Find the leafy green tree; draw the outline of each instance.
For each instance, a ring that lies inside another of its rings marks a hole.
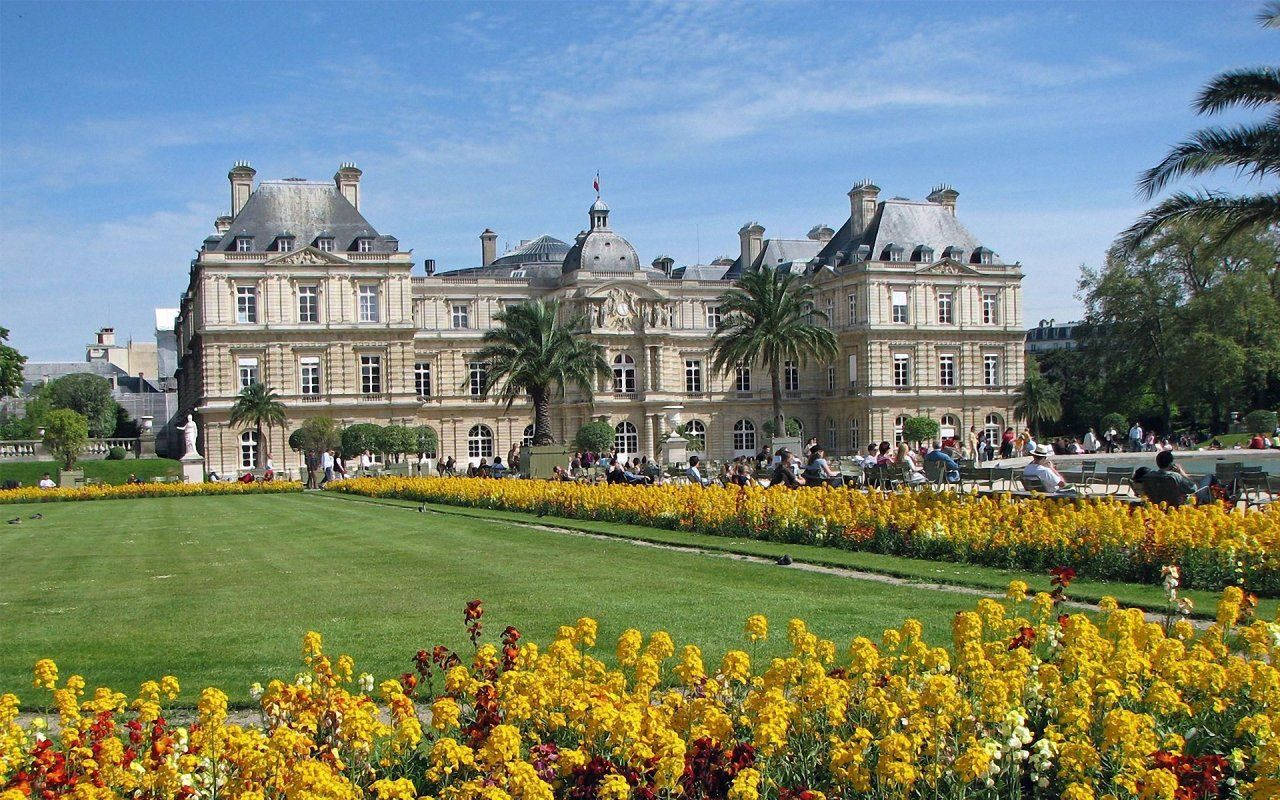
[[[1150,199],[1176,180],[1225,169],[1254,180],[1273,179],[1280,173],[1280,68],[1257,67],[1223,72],[1202,89],[1194,105],[1199,113],[1209,115],[1233,109],[1259,109],[1268,114],[1259,122],[1228,127],[1219,126],[1204,128],[1171,149],[1163,161],[1145,172],[1139,181],[1139,190]],[[1177,192],[1155,206],[1121,235],[1121,245],[1131,253],[1158,230],[1174,221],[1206,222],[1218,227],[1222,242],[1248,229],[1280,223],[1280,192],[1272,191],[1237,197],[1222,192],[1203,190],[1196,192]],[[1280,28],[1280,4],[1270,3],[1258,20],[1265,27]]]
[[[1240,396],[1244,382],[1247,355],[1243,347],[1230,339],[1209,331],[1201,330],[1193,333],[1183,342],[1176,355],[1176,370],[1179,378],[1175,385],[1174,395],[1178,400],[1180,407],[1194,419],[1202,419],[1207,415],[1212,431],[1225,430],[1227,417],[1235,399]]]
[[[827,315],[814,307],[814,287],[789,271],[780,272],[769,266],[745,271],[737,285],[721,295],[718,302],[722,319],[715,332],[711,353],[713,370],[726,373],[741,363],[762,363],[770,378],[774,430],[786,430],[782,396],[781,372],[788,360],[801,367],[810,361],[827,362],[836,359],[838,348],[834,333],[823,324]]]
[[[50,411],[45,420],[45,432],[43,440],[44,447],[61,463],[64,470],[71,470],[89,440],[89,424],[82,414],[70,409],[61,408]]]
[[[585,424],[580,427],[575,437],[575,443],[577,447],[585,451],[596,452],[602,452],[611,448],[615,441],[615,432],[613,427],[604,421],[596,420]]]
[[[118,405],[112,396],[110,381],[100,376],[89,373],[75,373],[55,378],[38,391],[47,401],[50,409],[69,409],[82,415],[87,421],[91,437],[104,437],[112,435],[117,425]]]
[[[264,427],[268,434],[273,427],[284,427],[287,422],[286,406],[277,399],[276,391],[256,381],[241,391],[230,412],[229,422],[232,427],[254,427],[262,453],[263,464],[270,457],[269,448],[269,436],[264,436]]]
[[[1256,409],[1245,415],[1243,424],[1247,433],[1261,433],[1268,436],[1272,434],[1277,425],[1277,412],[1264,409]]]
[[[940,433],[940,423],[926,416],[914,416],[905,420],[903,426],[903,437],[906,442],[920,443],[937,439]]]
[[[27,358],[10,345],[5,344],[9,337],[9,329],[0,326],[0,398],[16,395],[22,383],[22,368]]]
[[[341,429],[333,419],[321,416],[309,418],[303,421],[297,429],[290,435],[289,442],[291,448],[304,453],[314,455],[341,447]]]
[[[382,427],[371,423],[359,423],[347,427],[341,431],[341,450],[344,458],[355,458],[366,450],[377,453]]]
[[[516,399],[526,396],[532,401],[534,412],[533,445],[546,445],[554,442],[550,422],[550,402],[554,396],[563,396],[567,386],[575,387],[590,399],[595,378],[610,375],[602,346],[583,335],[588,329],[587,319],[580,314],[566,315],[563,320],[558,301],[527,301],[507,307],[493,316],[497,326],[485,332],[481,348],[473,358],[488,365],[487,380],[481,391],[485,398],[496,392],[498,398],[509,409]]]
[[[412,452],[430,457],[435,457],[437,453],[439,440],[436,431],[431,427],[427,425],[421,425],[411,428],[415,438],[415,448]]]
[[[416,452],[418,437],[412,429],[401,425],[388,425],[381,428],[376,440],[377,444],[376,451],[387,457],[393,457],[397,463],[404,454]]]
[[[1128,426],[1128,417],[1122,414],[1115,412],[1111,412],[1106,414],[1101,418],[1098,431],[1097,432],[1100,439],[1107,430],[1115,429],[1118,434],[1125,434]]]
[[[1016,416],[1029,422],[1035,435],[1038,439],[1040,422],[1055,422],[1063,415],[1059,389],[1042,375],[1034,359],[1028,359],[1026,373],[1022,383],[1015,392],[1013,409]]]
[[[786,421],[785,436],[791,438],[795,438],[800,436],[802,432],[802,427],[799,421],[794,418],[788,418]],[[771,437],[776,436],[777,427],[774,420],[768,420],[763,423],[762,427],[765,435]]]

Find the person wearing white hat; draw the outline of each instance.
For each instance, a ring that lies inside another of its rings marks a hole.
[[[1036,445],[1030,454],[1032,458],[1031,462],[1026,465],[1023,472],[1024,477],[1033,477],[1038,479],[1047,492],[1063,495],[1074,495],[1076,490],[1069,488],[1064,478],[1053,466],[1048,457],[1053,453],[1050,448],[1044,445]]]

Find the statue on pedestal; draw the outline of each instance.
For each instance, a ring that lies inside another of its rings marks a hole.
[[[186,424],[182,426],[176,426],[176,429],[182,431],[184,434],[185,447],[183,457],[192,456],[200,457],[200,455],[197,450],[197,445],[198,427],[191,414],[188,414]]]

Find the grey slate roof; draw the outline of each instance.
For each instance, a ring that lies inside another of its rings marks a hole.
[[[764,240],[762,249],[751,266],[767,265],[777,267],[782,264],[793,262],[805,262],[815,257],[822,248],[824,243],[809,239],[791,239],[769,238]],[[728,279],[736,279],[741,275],[744,268],[740,254],[724,277]]]
[[[726,265],[709,264],[711,265],[691,265],[673,268],[671,277],[676,279],[689,280],[704,280],[708,281],[724,279],[730,267]]]
[[[522,242],[521,245],[496,258],[490,266],[542,263],[553,263],[560,265],[571,248],[569,244],[551,236],[544,234],[532,240]]]
[[[959,246],[965,250],[967,262],[973,260],[974,251],[982,244],[962,225],[950,210],[938,203],[904,200],[895,198],[881,202],[871,223],[862,236],[851,236],[850,221],[846,221],[818,255],[827,264],[838,253],[843,253],[837,264],[847,264],[855,260],[857,248],[862,244],[868,247],[868,259],[882,260],[887,247],[894,245],[902,248],[904,261],[909,261],[922,244],[934,250],[935,259],[940,258],[948,246]]]
[[[262,252],[270,249],[278,236],[287,234],[295,237],[294,247],[299,249],[312,243],[321,234],[335,238],[334,250],[340,252],[355,251],[357,238],[367,237],[372,239],[371,252],[389,253],[398,251],[398,243],[395,237],[380,235],[332,183],[291,180],[262,181],[232,221],[230,228],[218,241],[217,250],[236,250],[236,237],[247,236],[253,237],[252,252]]]

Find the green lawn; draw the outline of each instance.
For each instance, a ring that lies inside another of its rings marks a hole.
[[[403,672],[415,650],[440,642],[463,647],[462,607],[471,598],[485,599],[487,633],[493,637],[509,623],[544,644],[557,626],[588,614],[600,620],[601,654],[610,654],[617,635],[626,627],[669,630],[678,642],[695,641],[713,662],[728,648],[743,646],[741,626],[748,613],[769,615],[774,632],[761,657],[784,646],[786,619],[800,615],[843,648],[854,634],[874,635],[912,615],[923,622],[931,642],[948,643],[951,616],[974,603],[973,596],[865,581],[513,526],[509,521],[436,514],[339,498],[302,495],[164,498],[127,501],[7,506],[4,513],[23,516],[21,525],[0,525],[0,562],[5,565],[0,598],[0,691],[16,691],[27,706],[45,699],[30,687],[30,667],[38,657],[55,657],[64,673],[83,673],[90,686],[109,685],[131,692],[144,679],[172,672],[184,682],[183,703],[191,703],[200,687],[216,683],[242,704],[251,681],[291,676],[298,670],[301,635],[310,628],[324,632],[330,650],[352,653],[359,668],[383,676]]]
[[[86,479],[95,478],[109,484],[124,484],[132,473],[140,479],[147,482],[156,477],[176,477],[181,475],[181,463],[176,460],[159,458],[141,459],[129,458],[115,461],[105,460],[81,461],[78,466],[84,470]],[[10,480],[16,480],[24,486],[36,486],[44,473],[49,473],[56,482],[59,464],[53,461],[0,463],[0,486]]]

